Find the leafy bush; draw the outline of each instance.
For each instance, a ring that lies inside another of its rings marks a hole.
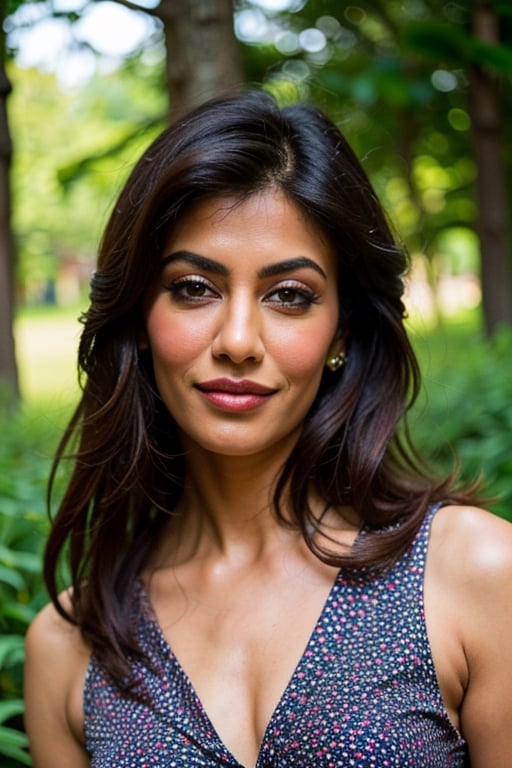
[[[47,602],[41,576],[41,554],[47,528],[45,505],[45,489],[55,429],[44,416],[31,413],[0,420],[2,438],[0,444],[0,763],[3,768],[17,768],[22,765],[31,765],[22,719],[23,708],[22,691],[24,648],[24,638],[28,625],[38,610]]]
[[[425,346],[423,340],[417,339],[416,343],[424,372],[424,390],[412,414],[411,425],[417,443],[427,457],[443,471],[448,471],[458,458],[463,479],[473,479],[481,475],[484,482],[483,494],[498,497],[491,509],[512,522],[512,329],[504,328],[495,334],[491,341],[487,341],[465,328],[458,332],[453,328],[447,333],[439,333],[428,338]]]

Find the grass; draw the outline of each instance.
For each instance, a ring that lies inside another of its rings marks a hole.
[[[59,408],[76,399],[78,392],[76,365],[76,352],[80,330],[78,319],[80,308],[42,308],[26,310],[18,315],[15,325],[16,346],[21,388],[23,400],[28,404],[42,403]]]

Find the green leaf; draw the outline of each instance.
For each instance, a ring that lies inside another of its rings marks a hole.
[[[487,43],[476,38],[456,26],[435,22],[418,22],[412,21],[404,25],[402,32],[402,41],[404,45],[419,54],[439,62],[449,63],[460,65],[475,64],[488,67],[498,72],[510,75],[512,71],[512,51],[509,46],[498,43]]]
[[[29,606],[13,601],[9,601],[2,606],[2,610],[0,616],[14,620],[28,626],[34,617],[35,613],[35,610]]]
[[[460,64],[466,62],[469,36],[456,26],[436,22],[420,21],[410,21],[404,25],[401,35],[402,43],[416,53],[435,60]]]
[[[0,752],[14,756],[12,752],[7,752],[5,748],[9,746],[21,748],[28,746],[28,739],[26,734],[16,729],[1,725],[0,726]]]
[[[4,726],[0,725],[0,755],[16,759],[23,765],[32,766],[32,761],[29,755],[24,749],[28,749],[28,739],[26,735],[20,731]]]
[[[3,723],[13,717],[23,714],[24,710],[24,704],[23,700],[19,699],[12,699],[14,700],[2,701],[0,703],[0,724]]]
[[[108,147],[91,152],[89,152],[87,156],[65,166],[60,167],[57,171],[57,178],[62,187],[66,188],[72,183],[76,182],[89,173],[92,166],[99,161],[114,157],[118,155],[135,141],[140,140],[141,132],[147,131],[151,129],[155,126],[161,124],[164,119],[164,115],[158,115],[157,117],[141,122],[131,128],[122,136],[117,140],[112,142]]]
[[[25,570],[31,573],[41,573],[41,561],[40,556],[31,552],[18,551],[0,544],[0,563],[7,567]]]
[[[507,46],[499,44],[491,44],[478,40],[472,40],[469,46],[469,53],[473,62],[492,69],[503,74],[512,75],[512,50]]]
[[[496,13],[500,16],[512,16],[512,5],[510,4],[510,0],[501,0],[501,2],[496,2],[495,7]]]
[[[25,582],[21,574],[13,569],[2,565],[0,565],[0,581],[9,586],[14,588],[18,592],[23,590],[25,587]]]
[[[4,635],[0,637],[0,669],[13,664],[14,663],[22,662],[24,657],[24,638],[20,635]],[[0,714],[0,720],[2,719]]]

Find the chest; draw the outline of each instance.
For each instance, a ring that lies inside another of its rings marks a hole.
[[[291,600],[287,607],[270,598],[260,606],[254,598],[232,611],[199,607],[180,622],[169,622],[161,613],[158,624],[150,615],[144,627],[144,641],[151,650],[153,671],[139,670],[154,703],[142,711],[152,734],[160,734],[159,744],[166,744],[164,737],[175,742],[173,748],[191,750],[180,766],[309,766],[414,766],[464,766],[464,747],[449,722],[444,710],[427,639],[419,591],[411,585],[383,579],[371,589],[339,577],[318,611],[319,586],[302,600]],[[96,701],[96,721],[101,721],[101,708]]]
[[[318,623],[336,577],[336,569],[326,569],[322,573],[296,574],[294,579],[276,574],[271,579],[247,578],[225,590],[168,590],[153,589],[151,602],[164,645],[171,648],[180,670],[188,680],[217,732],[243,765],[254,765],[266,728],[310,640],[313,629]]]

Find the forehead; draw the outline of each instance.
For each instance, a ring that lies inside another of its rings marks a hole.
[[[243,198],[229,196],[206,199],[195,204],[184,213],[170,232],[165,245],[164,254],[184,248],[206,255],[244,258],[279,259],[303,255],[317,259],[332,273],[336,271],[336,261],[333,249],[319,228],[296,203],[278,189],[268,189]]]

